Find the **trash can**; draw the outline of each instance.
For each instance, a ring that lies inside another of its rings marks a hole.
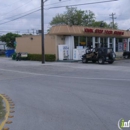
[[[6,57],[11,57],[15,52],[15,50],[13,49],[11,50],[6,50],[5,55],[6,53]]]

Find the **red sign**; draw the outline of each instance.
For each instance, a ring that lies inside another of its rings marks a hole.
[[[103,33],[103,30],[99,29],[97,29],[96,28],[95,33]]]
[[[113,31],[107,30],[105,30],[104,33],[107,34],[113,34]]]
[[[84,31],[89,33],[93,33],[93,29],[85,28]]]
[[[124,32],[120,31],[114,31],[110,30],[96,29],[86,28],[85,27],[84,32],[89,33],[93,33],[104,34],[102,33],[107,34],[112,35],[110,34],[119,35],[124,35]]]
[[[124,35],[124,32],[118,31],[114,31],[114,34],[117,35]]]

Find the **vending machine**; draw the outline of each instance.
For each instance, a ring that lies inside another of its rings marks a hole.
[[[78,49],[73,49],[73,60],[82,60],[82,55],[85,54],[86,50],[87,49],[80,48],[76,48]]]
[[[69,54],[70,56],[69,51],[69,47],[66,45],[58,45],[59,59],[60,60],[68,60],[69,58]]]

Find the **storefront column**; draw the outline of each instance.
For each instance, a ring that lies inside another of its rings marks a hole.
[[[98,43],[100,43],[100,36],[98,39]]]
[[[95,47],[95,37],[92,37],[93,47],[94,49]]]
[[[110,38],[108,36],[107,41],[107,47],[110,48]]]
[[[130,51],[130,38],[128,38],[128,40],[127,51]]]
[[[98,37],[98,41],[99,47],[101,46],[100,41],[101,41],[100,37]]]
[[[116,52],[116,38],[113,38],[113,51]]]

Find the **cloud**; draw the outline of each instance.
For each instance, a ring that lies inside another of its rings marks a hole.
[[[119,0],[119,1],[107,3],[97,4],[89,5],[79,6],[76,8],[83,10],[90,10],[94,12],[96,17],[96,20],[100,21],[101,20],[108,22],[108,23],[112,21],[109,15],[112,13],[113,13],[117,14],[114,16],[118,18],[114,21],[117,22],[120,29],[126,29],[130,28],[130,24],[129,26],[130,21],[129,14],[130,10],[129,6],[130,4],[130,0]],[[17,0],[11,1],[5,0],[1,2],[0,7],[1,8],[0,15],[0,24],[4,22],[9,21],[13,19],[21,16],[25,14],[30,12],[30,10],[34,11],[35,10],[40,9],[41,4],[40,2],[42,1],[38,0]],[[27,16],[22,18],[15,21],[10,22],[5,24],[0,25],[0,31],[3,30],[8,30],[6,31],[15,30],[23,32],[27,32],[28,28],[31,31],[33,29],[39,30],[41,26],[41,12],[39,11]],[[106,1],[104,0],[89,0],[86,2],[86,0],[62,0],[62,2],[59,2],[59,0],[48,0],[45,4],[45,8],[46,8],[65,5],[63,6],[65,6],[73,4],[79,4],[83,3],[95,2]],[[50,22],[55,15],[59,13],[63,13],[65,10],[65,8],[59,8],[57,9],[45,10],[44,14],[45,22],[45,31],[47,31]]]

